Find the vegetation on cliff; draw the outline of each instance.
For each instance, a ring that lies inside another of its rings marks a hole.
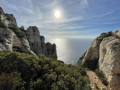
[[[13,31],[17,36],[18,38],[22,38],[24,36],[22,34],[18,28],[9,27],[9,29]]]
[[[68,65],[64,64],[63,62],[59,61],[44,57],[42,58],[35,56],[23,53],[13,52],[1,52],[0,55],[0,90],[59,90],[91,90],[90,86],[89,85],[89,81],[84,70],[81,68],[76,66]]]
[[[2,23],[0,19],[0,27],[6,28],[7,27],[3,22]]]

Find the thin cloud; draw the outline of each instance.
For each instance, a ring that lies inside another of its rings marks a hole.
[[[97,33],[101,31],[103,29],[103,32],[108,27],[104,28],[104,30],[102,27],[107,24],[113,25],[114,24],[119,24],[120,16],[119,18],[120,13],[119,12],[119,8],[116,9],[116,8],[107,7],[108,4],[107,3],[106,8],[98,5],[95,10],[92,6],[94,6],[95,5],[97,1],[87,0],[20,0],[16,2],[16,0],[10,0],[12,1],[6,0],[0,0],[0,6],[2,6],[5,11],[9,13],[13,13],[17,19],[18,25],[19,26],[24,25],[26,29],[27,28],[30,26],[37,26],[39,29],[42,34],[43,32],[43,35],[54,35],[52,34],[61,35],[70,35],[74,36],[79,35],[81,36],[82,34],[84,35],[88,35],[92,33]],[[58,9],[61,11],[62,15],[62,16],[59,20],[54,17],[54,10],[55,10]],[[115,17],[111,16],[114,15]],[[114,26],[117,28],[119,27]],[[103,2],[101,1],[100,1],[98,2]],[[103,4],[104,3],[100,4],[103,5]],[[94,2],[92,3],[89,2]],[[118,13],[115,13],[116,12]],[[99,28],[101,29],[98,29]]]
[[[80,4],[80,6],[81,4],[83,8],[84,8],[88,7],[89,3],[88,5],[88,0],[79,0],[81,1]]]
[[[65,35],[68,34],[66,35],[71,34],[75,34],[79,32],[77,31],[55,31],[53,32],[49,32],[49,34],[54,35],[52,34],[57,35]]]

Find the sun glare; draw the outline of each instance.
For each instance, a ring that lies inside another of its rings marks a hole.
[[[56,18],[60,18],[61,14],[59,10],[56,10],[55,12],[55,16]]]

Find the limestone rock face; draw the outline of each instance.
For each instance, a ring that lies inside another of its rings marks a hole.
[[[99,46],[102,39],[103,38],[99,37],[95,39],[90,46],[85,55],[82,61],[82,63],[83,63],[88,60],[93,61],[98,59],[99,57]]]
[[[110,88],[114,88],[114,90],[120,90],[120,52],[119,54],[120,50],[120,40],[113,36],[114,37],[110,37],[106,38],[101,42],[100,47],[100,52],[99,65],[99,69],[103,71],[107,78],[109,83]]]
[[[10,21],[9,22],[7,26],[10,27],[17,27],[17,25],[15,17],[14,18],[13,14],[5,14],[6,18],[5,22],[6,21]]]
[[[48,42],[47,44],[46,42],[46,50],[47,50],[45,54],[47,57],[51,57],[57,59],[56,49],[56,45],[54,43],[52,46],[52,44]]]
[[[108,84],[109,88],[109,89],[116,90],[120,90],[120,38],[119,40],[120,34],[119,35],[120,31],[120,30],[119,30],[115,32],[114,33],[114,34],[110,32],[105,34],[105,33],[102,34],[94,40],[85,54],[81,59],[83,65],[85,65],[90,69],[96,69],[97,67],[104,73],[106,78],[107,78],[109,85]]]
[[[102,34],[93,41],[88,49],[83,57],[79,59],[81,60],[78,61],[82,61],[82,64],[86,64],[84,65],[91,69],[95,69],[98,63],[99,55],[99,50],[100,44],[103,39],[109,35],[111,35],[113,34],[109,32],[108,34],[104,33]]]
[[[37,55],[42,54],[42,48],[41,44],[42,46],[41,42],[42,44],[41,40],[38,28],[34,26],[35,27],[29,27],[26,31],[26,35],[29,42],[30,48],[31,50],[37,54]]]
[[[44,36],[40,36],[40,33],[37,27],[35,26],[30,26],[26,31],[26,36],[30,46],[30,48],[35,54],[40,55],[44,55],[48,57],[51,57],[57,59],[56,48],[56,47],[53,43],[53,45],[49,43],[45,44],[45,41]]]
[[[19,40],[14,32],[8,29],[4,28],[0,28],[0,39],[1,37],[4,41],[3,40],[0,44],[0,47],[1,45],[0,50],[3,51],[5,50],[12,51],[14,47],[21,47],[21,45],[20,40]]]
[[[1,7],[0,8],[0,20],[8,27],[17,27],[17,23],[15,17],[11,14],[5,14]]]

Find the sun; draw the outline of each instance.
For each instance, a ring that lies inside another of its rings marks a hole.
[[[59,10],[56,10],[54,14],[56,18],[60,18],[61,14]]]

